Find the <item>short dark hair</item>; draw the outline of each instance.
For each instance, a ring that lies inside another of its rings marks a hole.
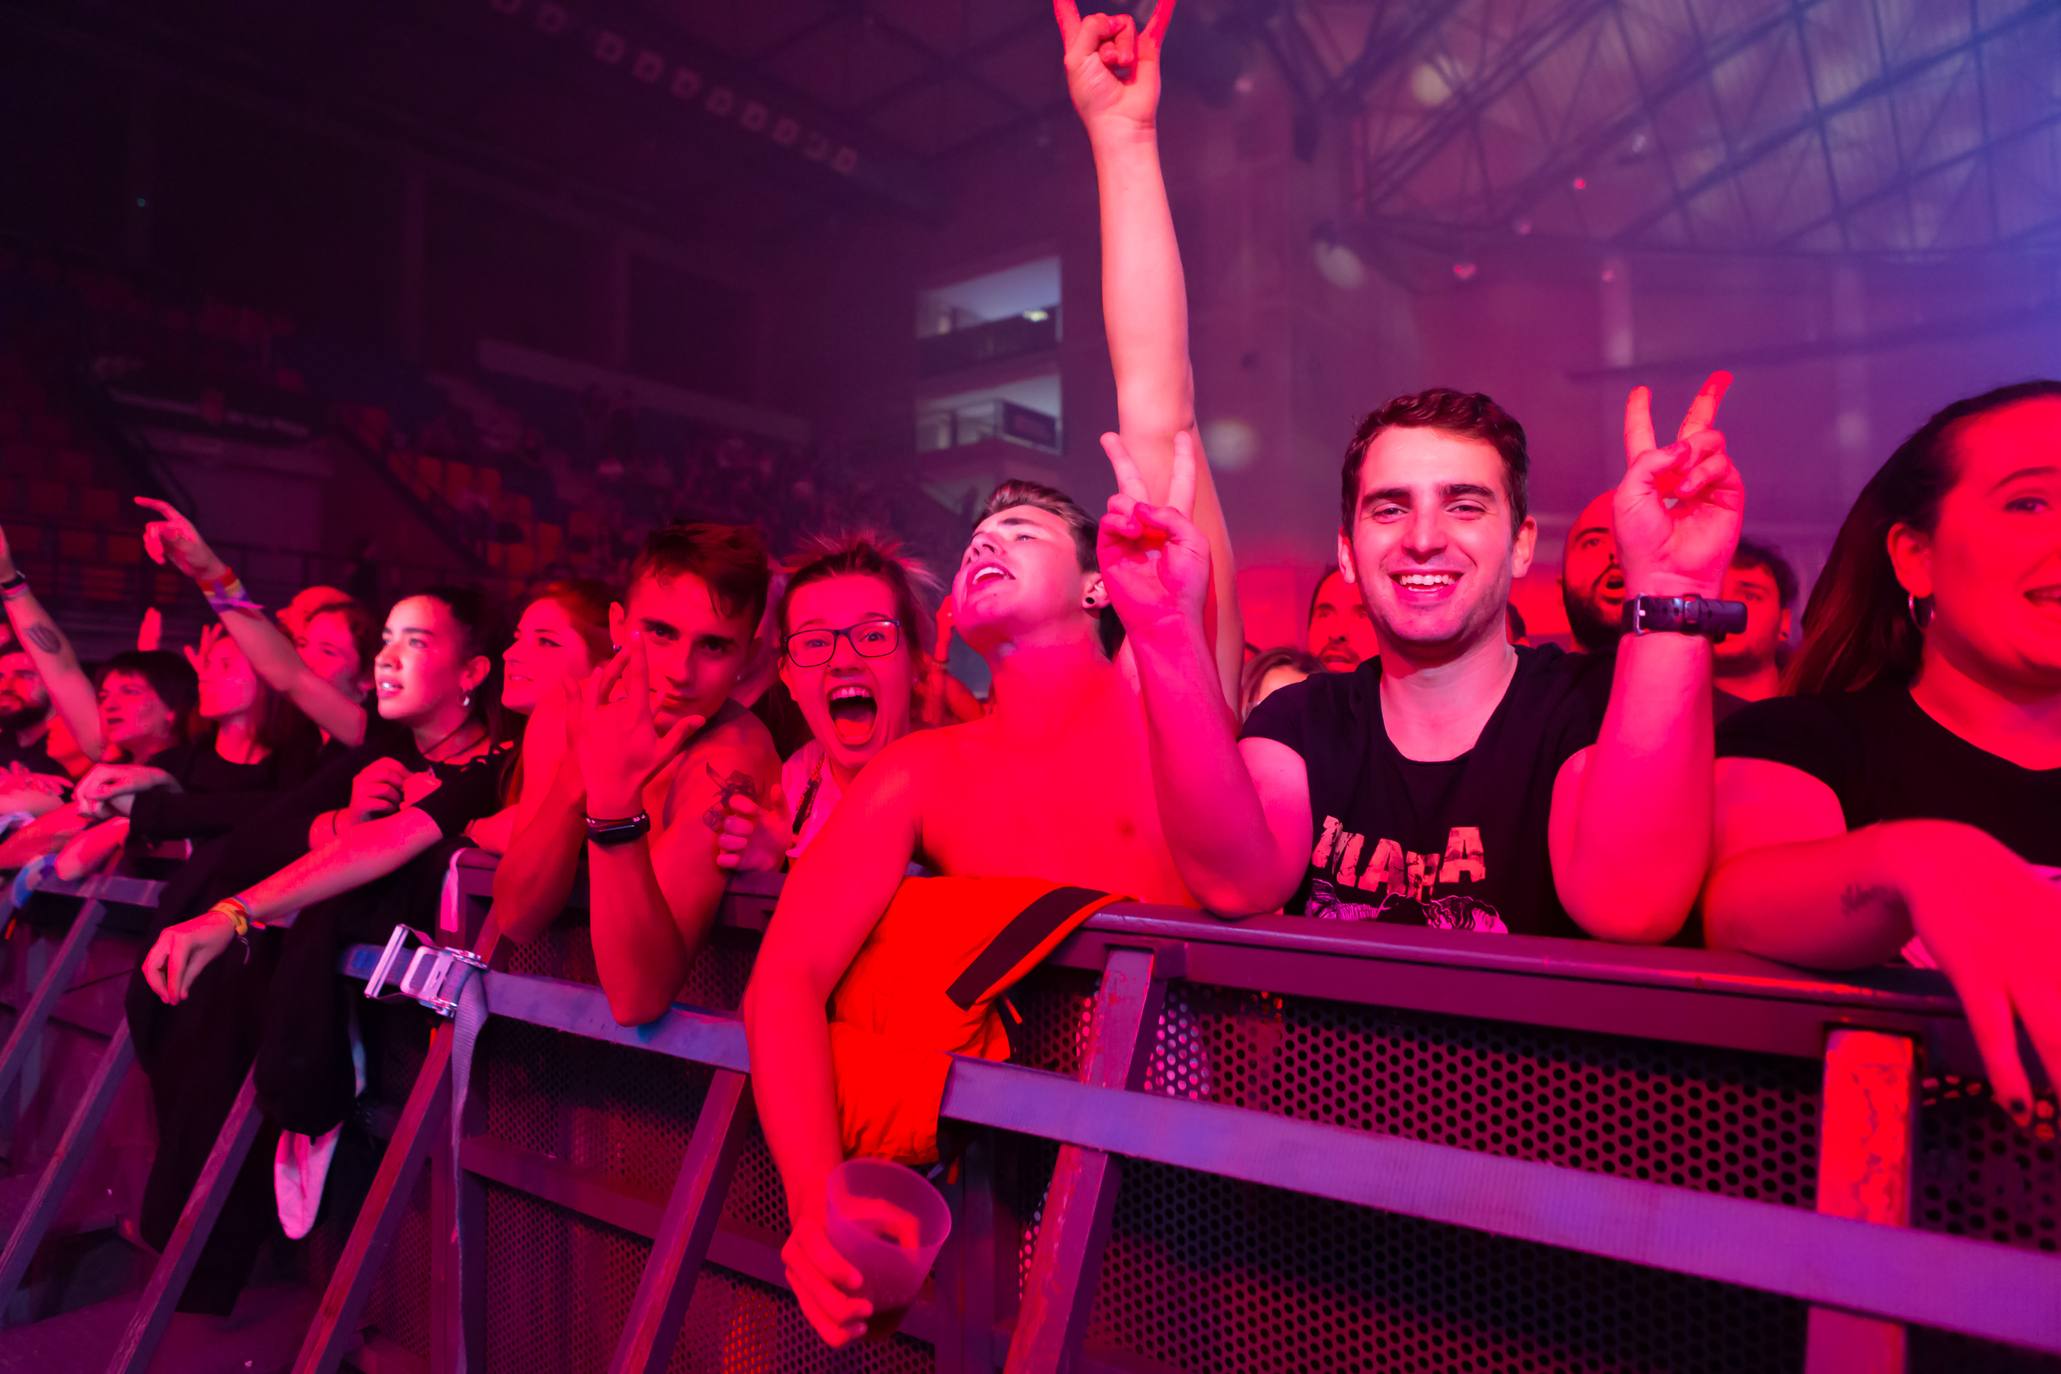
[[[126,650],[111,656],[93,677],[97,690],[113,674],[124,673],[141,677],[176,719],[178,736],[182,740],[191,739],[196,728],[199,692],[197,672],[181,653],[165,650]]]
[[[1078,566],[1084,572],[1098,569],[1097,540],[1098,522],[1066,494],[1053,487],[1025,479],[1006,479],[994,489],[982,508],[976,524],[1012,507],[1029,506],[1057,515],[1066,526],[1074,542]],[[1124,629],[1112,606],[1104,605],[1097,614],[1099,638],[1105,654],[1113,657],[1122,642]]]
[[[1776,584],[1780,609],[1787,611],[1793,609],[1799,590],[1799,582],[1796,572],[1776,546],[1743,537],[1738,542],[1731,566],[1736,568],[1765,570]]]
[[[790,607],[795,591],[832,577],[849,575],[874,577],[887,587],[894,602],[904,642],[919,657],[927,652],[926,621],[922,592],[935,590],[936,580],[922,564],[905,556],[897,540],[866,531],[842,535],[820,535],[806,541],[800,554],[790,561],[788,580],[777,612],[782,641],[791,630]]]
[[[1462,392],[1447,388],[1432,388],[1390,400],[1364,417],[1346,448],[1342,470],[1341,528],[1349,534],[1355,523],[1360,473],[1367,448],[1380,433],[1391,428],[1434,428],[1483,442],[1495,449],[1503,461],[1505,484],[1513,515],[1513,532],[1528,518],[1528,451],[1525,431],[1519,422],[1486,394]]]
[[[668,580],[687,573],[707,584],[713,604],[723,615],[748,617],[755,627],[765,611],[771,576],[765,540],[757,527],[701,522],[676,522],[651,532],[629,569],[628,588],[646,577]]]
[[[979,520],[984,521],[1009,508],[1020,506],[1030,506],[1057,515],[1065,524],[1074,541],[1079,566],[1084,572],[1097,569],[1097,521],[1067,495],[1057,489],[1025,479],[1007,479],[994,489],[981,510]]]

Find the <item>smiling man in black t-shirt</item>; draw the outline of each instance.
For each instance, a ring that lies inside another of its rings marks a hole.
[[[1663,941],[1679,931],[1705,873],[1711,825],[1711,642],[1700,634],[1649,632],[1703,621],[1738,540],[1745,492],[1713,421],[1729,375],[1707,381],[1669,447],[1655,445],[1646,389],[1633,391],[1626,416],[1627,469],[1612,506],[1628,600],[1646,619],[1610,662],[1507,643],[1504,620],[1511,582],[1529,567],[1537,534],[1524,494],[1528,460],[1522,427],[1488,397],[1438,389],[1396,399],[1366,417],[1348,448],[1343,471],[1339,569],[1367,604],[1381,653],[1349,674],[1322,674],[1274,694],[1247,719],[1241,740],[1212,692],[1201,631],[1208,554],[1179,512],[1115,497],[1101,527],[1101,567],[1135,651],[1150,727],[1152,765],[1166,832],[1184,880],[1209,908],[1228,915],[1288,909],[1339,919],[1379,919],[1475,930]]]

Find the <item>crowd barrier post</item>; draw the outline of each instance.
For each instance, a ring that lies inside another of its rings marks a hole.
[[[718,1068],[714,1072],[636,1291],[625,1326],[610,1363],[610,1374],[658,1374],[667,1367],[715,1229],[753,1114],[748,1081],[744,1072]]]
[[[451,1237],[455,1220],[476,1256],[483,1241],[483,1214],[478,1202],[478,1184],[448,1160],[455,1024],[444,1020],[433,1026],[426,1054],[293,1366],[295,1374],[332,1374],[358,1342],[359,1325],[383,1261],[404,1218],[418,1173],[434,1158],[431,1186],[432,1237]],[[460,1351],[472,1356],[465,1368],[483,1369],[483,1266],[446,1253],[454,1247],[432,1242],[430,1350],[434,1374],[451,1369]],[[506,944],[486,916],[491,903],[492,867],[463,849],[453,856],[439,913],[438,935],[455,943],[471,934],[474,951],[493,969],[505,962]],[[460,1218],[461,1205],[472,1214]]]
[[[1005,1366],[1006,1374],[1026,1374],[1065,1367],[1077,1351],[1088,1320],[1121,1178],[1121,1162],[1108,1151],[1065,1143],[1060,1147]],[[1164,1001],[1167,978],[1178,975],[1182,961],[1179,946],[1134,948],[1115,946],[1109,952],[1095,997],[1093,1019],[1080,1073],[1082,1084],[1133,1092],[1141,1086]]]
[[[80,1101],[74,1107],[54,1153],[44,1164],[20,1213],[11,1219],[7,1241],[0,1251],[0,1315],[8,1309],[50,1227],[56,1222],[71,1186],[100,1146],[100,1131],[134,1062],[134,1049],[124,1017],[102,1051]],[[72,882],[45,881],[37,891],[85,899],[52,962],[21,1009],[4,1050],[0,1050],[0,1093],[11,1095],[21,1084],[21,1075],[41,1047],[41,1036],[104,920],[108,903],[154,909],[163,887],[159,882],[97,875]]]
[[[1917,1108],[1917,1046],[1909,1036],[1862,1029],[1838,1029],[1828,1034],[1824,1069],[1816,1210],[1820,1213],[1899,1227],[1909,1226]],[[1903,1325],[1819,1306],[1809,1312],[1806,1346],[1806,1374],[1900,1374],[1906,1367],[1907,1331]]]
[[[159,1257],[108,1367],[108,1374],[142,1374],[149,1369],[195,1266],[251,1149],[260,1126],[253,1077],[247,1074],[170,1238]]]

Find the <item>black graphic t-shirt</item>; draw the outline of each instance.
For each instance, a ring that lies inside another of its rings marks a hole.
[[[2029,770],[1969,744],[1928,715],[1901,684],[1879,681],[1855,693],[1774,699],[1754,704],[1727,720],[1716,735],[1718,756],[1761,759],[1792,766],[1824,782],[1836,795],[1850,830],[1885,821],[1932,818],[1977,826],[2034,865],[2061,871],[2061,769]]]
[[[1472,749],[1450,761],[1426,762],[1405,759],[1391,742],[1381,716],[1379,660],[1368,660],[1349,674],[1323,673],[1279,690],[1254,709],[1241,735],[1276,740],[1299,753],[1308,771],[1313,831],[1309,868],[1288,910],[1329,919],[1386,921],[1503,933],[1580,936],[1554,891],[1548,848],[1548,825],[1554,780],[1565,760],[1594,742],[1608,701],[1613,661],[1547,647],[1519,647],[1515,675]]]

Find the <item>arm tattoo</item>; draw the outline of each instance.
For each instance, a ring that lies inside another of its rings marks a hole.
[[[26,631],[27,637],[40,649],[46,653],[55,655],[63,651],[65,642],[61,634],[51,625],[39,622],[30,625]]]
[[[719,792],[715,801],[703,816],[703,824],[712,831],[720,831],[727,816],[727,806],[732,797],[741,795],[753,801],[758,801],[758,786],[751,777],[740,771],[732,771],[725,775],[718,774],[712,765],[704,764],[709,778],[717,784]]]

